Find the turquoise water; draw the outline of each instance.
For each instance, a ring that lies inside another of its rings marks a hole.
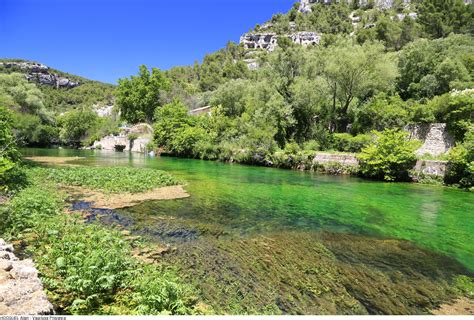
[[[324,230],[408,240],[420,246],[454,258],[474,272],[474,194],[451,188],[415,184],[374,182],[352,177],[322,175],[278,169],[226,164],[206,161],[163,157],[159,158],[148,158],[140,154],[118,153],[113,152],[46,149],[24,149],[24,156],[82,156],[88,159],[76,161],[85,165],[104,166],[129,166],[155,168],[167,171],[187,182],[186,190],[192,195],[188,199],[154,202],[146,205],[151,214],[170,214],[182,217],[187,217],[219,225],[236,234],[247,234],[271,232],[282,230]]]

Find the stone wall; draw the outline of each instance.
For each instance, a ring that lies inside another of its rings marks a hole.
[[[328,165],[335,164],[339,166],[347,167],[351,167],[355,169],[359,166],[359,162],[355,155],[347,154],[316,153],[313,160],[313,164],[317,164]],[[445,176],[448,164],[448,161],[426,160],[418,160],[413,170],[418,175],[422,174],[441,177]]]
[[[346,154],[340,154],[320,153],[316,153],[314,159],[313,158],[313,163],[324,164],[337,163],[345,166],[349,166],[358,167],[359,163],[357,159],[354,155]]]
[[[454,140],[448,132],[446,128],[446,124],[442,123],[435,123],[431,124],[423,124],[409,125],[405,127],[405,130],[409,132],[411,138],[420,140],[423,144],[421,148],[417,152],[418,155],[423,155],[428,154],[433,156],[437,156],[445,153],[449,151],[454,145]]]
[[[42,284],[38,276],[38,272],[31,259],[20,260],[14,255],[12,245],[6,244],[4,240],[0,238],[0,315],[45,315],[54,313],[52,306],[43,290]]]
[[[444,177],[446,173],[448,163],[447,161],[427,160],[418,160],[414,169],[415,172],[419,174],[429,175],[434,176]]]

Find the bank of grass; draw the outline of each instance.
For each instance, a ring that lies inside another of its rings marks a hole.
[[[182,283],[173,270],[155,265],[146,265],[132,256],[132,244],[117,231],[95,224],[85,224],[80,215],[65,213],[65,204],[66,194],[60,191],[51,180],[45,180],[37,177],[30,180],[30,186],[17,193],[11,201],[0,211],[1,231],[4,236],[22,243],[25,247],[26,252],[31,254],[35,262],[49,297],[59,313],[68,314],[192,314],[198,312],[195,308],[196,301],[192,288]],[[41,170],[43,174],[53,172],[65,174],[60,170],[33,168],[28,170],[29,176]],[[114,170],[94,168],[93,171],[103,177]],[[174,181],[167,175],[165,182]],[[74,173],[86,173],[81,170]],[[110,186],[108,190],[116,190]]]
[[[142,168],[118,167],[79,167],[51,168],[37,167],[30,170],[31,175],[36,177],[68,186],[73,186],[84,187],[93,190],[108,193],[117,193],[122,192],[139,193],[166,186],[178,185],[179,181],[166,172],[152,169]]]

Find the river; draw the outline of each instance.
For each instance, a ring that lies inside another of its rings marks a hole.
[[[154,168],[167,171],[188,183],[185,188],[191,196],[187,199],[151,202],[118,212],[135,222],[134,230],[146,234],[157,235],[157,242],[187,243],[189,250],[197,250],[192,243],[201,235],[247,240],[258,236],[275,235],[276,239],[285,234],[295,241],[302,235],[321,234],[327,243],[329,233],[331,239],[344,239],[349,243],[356,243],[358,238],[344,238],[354,236],[372,240],[375,247],[380,243],[380,251],[391,250],[384,247],[390,241],[406,240],[421,250],[447,258],[440,265],[458,264],[470,272],[474,271],[474,194],[451,188],[408,183],[388,183],[365,180],[353,177],[323,175],[295,171],[220,163],[216,162],[166,157],[150,158],[140,154],[56,149],[22,149],[24,156],[79,156],[87,158],[76,163],[95,166],[128,166]],[[187,233],[182,224],[174,229],[174,233],[153,232],[153,220],[163,216],[173,217],[174,221],[193,221],[196,232]],[[308,236],[303,236],[301,243],[295,243],[295,248],[303,247]],[[250,312],[259,308],[243,310],[241,306],[233,310]],[[282,307],[276,302],[280,311],[285,311],[284,302]],[[300,313],[306,313],[312,310],[305,308]],[[381,313],[396,313],[389,310]],[[335,248],[334,244],[325,247]],[[146,217],[155,217],[151,221]],[[232,251],[226,247],[225,252]]]

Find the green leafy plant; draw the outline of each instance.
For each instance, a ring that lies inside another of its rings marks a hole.
[[[142,168],[114,167],[107,168],[103,167],[99,168],[87,167],[72,167],[70,168],[36,168],[32,169],[35,175],[41,176],[51,181],[67,185],[76,186],[80,186],[109,193],[126,192],[138,193],[160,187],[174,185],[180,183],[167,173],[162,171]]]
[[[415,140],[408,140],[408,133],[396,130],[386,130],[382,132],[374,132],[376,138],[374,142],[362,150],[358,157],[360,164],[360,171],[362,175],[373,178],[380,179],[387,181],[392,181],[407,180],[408,176],[409,170],[413,168],[417,158],[414,152],[419,147],[420,143]]]
[[[17,234],[35,226],[44,219],[50,216],[58,214],[61,210],[62,198],[54,193],[47,193],[43,188],[35,186],[31,186],[19,192],[10,202],[4,218],[5,222],[4,222],[10,234]]]

